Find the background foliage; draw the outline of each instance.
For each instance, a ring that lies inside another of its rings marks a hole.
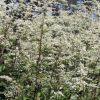
[[[76,10],[73,14],[69,15],[66,11],[61,10],[59,16],[46,16],[46,11],[48,7],[48,4],[52,4],[53,0],[43,0],[43,6],[39,8],[41,13],[35,17],[31,15],[32,7],[34,3],[26,5],[23,1],[20,1],[16,10],[16,7],[13,8],[13,10],[9,4],[5,4],[3,0],[1,0],[0,3],[0,100],[100,100],[100,42],[100,29],[99,10],[95,14],[99,17],[94,19],[90,15],[93,13],[93,8],[89,8],[92,9],[85,12],[81,10]],[[96,8],[95,9],[100,9],[100,2],[95,1]],[[82,9],[87,7],[88,6],[83,4]],[[6,8],[9,7],[9,10]],[[64,2],[66,1],[61,1]]]

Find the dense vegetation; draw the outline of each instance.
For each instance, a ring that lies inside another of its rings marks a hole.
[[[64,10],[60,10],[60,14],[56,16],[47,16],[46,13],[49,4],[55,1],[53,0],[42,0],[42,6],[37,9],[41,12],[36,16],[32,16],[32,10],[33,5],[37,7],[36,2],[29,4],[23,3],[23,0],[18,0],[19,4],[16,3],[17,7],[13,7],[9,5],[10,0],[1,0],[0,3],[0,100],[100,100],[100,19],[99,21],[100,13],[99,11],[100,7],[100,2],[93,0],[92,3],[96,6],[90,6],[86,1],[81,5],[81,9],[78,9],[77,6],[73,5],[72,6],[75,11],[69,14],[69,12]],[[66,6],[68,6],[67,2],[63,0],[59,0],[59,2],[66,3]],[[95,13],[96,17],[91,16]]]

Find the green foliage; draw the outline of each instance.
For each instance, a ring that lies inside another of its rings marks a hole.
[[[67,14],[66,11],[61,10],[60,16],[46,16],[46,9],[48,9],[47,5],[53,2],[53,0],[43,0],[43,6],[38,9],[43,13],[34,17],[29,17],[31,13],[32,9],[32,4],[34,5],[34,3],[27,5],[22,2],[20,2],[17,9],[13,9],[12,11],[7,13],[6,9],[5,9],[7,5],[1,1],[0,2],[3,6],[0,5],[0,86],[4,87],[5,93],[1,91],[3,88],[0,90],[0,97],[2,93],[6,98],[6,100],[99,100],[100,88],[100,40],[99,42],[100,36],[100,20],[94,20],[89,17],[92,11],[85,12],[77,11],[71,15]],[[96,1],[96,7],[99,9],[100,2]],[[20,14],[24,13],[24,16],[18,17],[19,12]],[[81,8],[85,10],[85,5]],[[65,3],[65,1],[61,0],[62,2]],[[94,7],[90,9],[95,9]],[[97,11],[97,15],[99,15],[98,13]],[[11,79],[11,81],[8,80]]]

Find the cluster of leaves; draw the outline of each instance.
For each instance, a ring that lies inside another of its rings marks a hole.
[[[40,9],[41,13],[36,17],[29,16],[32,10],[32,5],[27,5],[20,1],[17,9],[13,9],[8,12],[6,10],[7,5],[3,2],[1,3],[0,10],[0,76],[4,75],[12,78],[12,80],[15,80],[15,85],[13,82],[8,85],[10,85],[8,90],[5,95],[7,99],[9,92],[10,94],[10,98],[14,100],[99,100],[100,86],[100,43],[99,38],[100,40],[100,25],[99,20],[94,21],[87,17],[87,13],[78,11],[71,15],[67,14],[66,11],[61,11],[61,16],[46,16],[45,13],[48,4],[54,2],[54,0],[44,0],[43,5]],[[20,17],[17,15],[24,13],[24,16]],[[17,91],[18,92],[15,96],[13,93]],[[97,4],[99,10],[99,1]],[[16,91],[16,84],[18,88]],[[20,95],[18,94],[20,91]]]

